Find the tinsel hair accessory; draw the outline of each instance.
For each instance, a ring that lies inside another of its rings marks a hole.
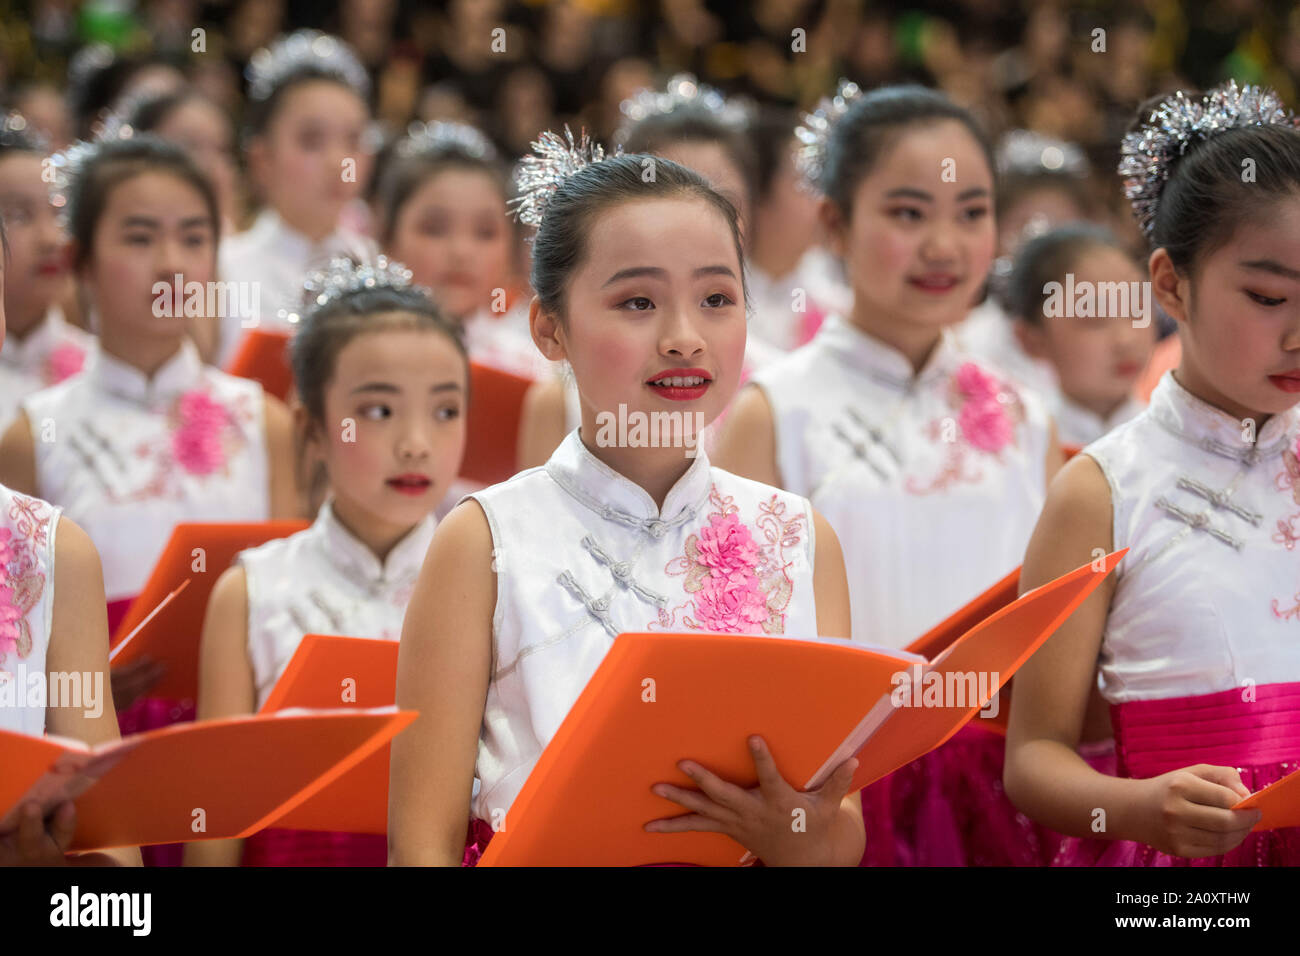
[[[1028,130],[1018,129],[1009,132],[1004,136],[998,146],[996,158],[999,174],[1016,175],[1055,174],[1077,178],[1085,177],[1089,169],[1083,150],[1076,144]]]
[[[306,276],[303,283],[303,302],[297,311],[279,309],[278,317],[296,325],[313,312],[346,295],[365,290],[384,289],[426,291],[421,287],[412,285],[412,271],[402,264],[380,254],[373,262],[358,263],[348,257],[334,256],[324,269],[313,271]]]
[[[532,145],[534,152],[521,160],[514,175],[519,195],[508,203],[517,220],[535,227],[540,226],[548,203],[562,184],[580,170],[606,158],[604,148],[591,140],[584,128],[578,141],[566,124],[563,138],[551,131],[544,131]]]
[[[404,157],[419,155],[434,157],[447,153],[460,152],[473,158],[491,162],[497,161],[499,154],[489,139],[475,127],[460,122],[438,121],[428,123],[417,121],[408,126],[407,134],[398,144],[396,148],[398,154]]]
[[[1196,145],[1223,131],[1253,126],[1296,125],[1296,119],[1272,90],[1254,85],[1238,86],[1233,79],[1200,97],[1189,97],[1181,90],[1159,102],[1141,128],[1124,135],[1118,171],[1124,182],[1124,190],[1143,233],[1150,240],[1161,194],[1177,161]]]
[[[279,39],[269,47],[259,49],[252,56],[246,69],[250,98],[258,102],[268,98],[280,84],[301,70],[313,68],[333,75],[358,92],[364,100],[369,98],[371,84],[368,73],[348,44],[336,37],[316,30],[300,30]]]
[[[701,82],[691,73],[679,73],[671,76],[663,90],[644,89],[620,103],[620,110],[627,120],[614,135],[616,143],[625,143],[631,132],[633,125],[651,116],[666,115],[682,109],[695,109],[708,113],[725,126],[742,131],[748,126],[753,114],[752,103],[741,97],[726,98],[719,90]]]
[[[796,127],[794,132],[801,145],[795,150],[795,164],[805,188],[825,194],[823,178],[828,147],[835,126],[848,110],[852,103],[862,95],[858,84],[841,78],[833,97],[823,98],[812,113],[804,115],[802,124]]]

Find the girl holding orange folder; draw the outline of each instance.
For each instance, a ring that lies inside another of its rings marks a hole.
[[[1006,788],[1013,800],[1034,818],[1070,836],[1056,860],[1063,865],[1300,865],[1300,827],[1251,832],[1261,813],[1232,809],[1242,798],[1300,768],[1300,537],[1300,129],[1273,92],[1230,82],[1203,96],[1180,93],[1144,106],[1121,148],[1120,172],[1139,224],[1152,246],[1149,265],[1154,296],[1178,324],[1182,361],[1160,379],[1146,411],[1086,447],[1055,480],[1024,560],[1021,589],[1037,586],[1096,549],[1129,549],[1125,559],[1017,675],[1007,743]],[[1120,778],[1098,775],[1074,753],[1089,695],[1098,686],[1112,713]]]
[[[17,704],[0,707],[0,729],[38,736],[48,733],[76,739],[92,745],[120,738],[112,698],[108,690],[108,637],[102,602],[103,586],[99,556],[86,533],[49,503],[0,485],[0,682],[10,683]],[[64,857],[75,831],[76,813],[72,803],[64,803],[43,820],[36,805],[24,809],[17,829],[0,835],[0,865],[140,865],[140,850],[133,848]],[[95,697],[48,706],[48,695],[42,694],[39,701],[27,697],[31,677],[49,680],[56,674],[76,673],[86,678],[84,686],[98,689]],[[3,291],[6,284],[9,249],[3,221],[0,217],[0,350],[4,346],[6,328]]]
[[[295,409],[302,453],[328,482],[330,493],[311,528],[242,553],[218,581],[209,602],[202,641],[198,714],[201,720],[258,712],[307,632],[398,640],[408,600],[435,528],[434,510],[458,472],[464,446],[468,364],[458,331],[422,289],[410,285],[410,271],[381,257],[376,265],[357,266],[342,258],[306,280],[311,304],[292,342],[292,362],[301,402]],[[189,865],[246,865],[385,865],[386,847],[382,836],[272,829],[241,841],[193,843],[185,851]]]
[[[952,333],[986,282],[996,246],[994,166],[989,142],[971,115],[940,93],[917,86],[885,87],[865,93],[843,81],[836,95],[804,120],[799,166],[822,196],[821,213],[834,249],[844,260],[855,295],[849,315],[828,317],[811,342],[755,375],[754,384],[740,394],[718,441],[717,458],[739,473],[809,496],[841,537],[852,590],[854,639],[898,647],[918,637],[1016,567],[1061,454],[1043,401],[999,375],[962,348]],[[1039,865],[1044,857],[1038,832],[1000,793],[1003,738],[973,723],[947,744],[864,792],[869,812],[868,863],[911,865]]]
[[[467,817],[484,843],[503,823],[528,774],[619,632],[649,630],[846,636],[849,628],[847,587],[836,537],[805,499],[713,468],[699,442],[700,430],[718,415],[736,389],[745,352],[746,320],[741,246],[735,208],[698,175],[667,159],[635,154],[613,158],[568,132],[566,140],[546,132],[520,172],[519,218],[535,227],[530,320],[534,341],[548,358],[570,362],[582,401],[582,422],[543,465],[464,499],[442,522],[433,540],[404,623],[398,663],[397,704],[420,710],[420,717],[392,746],[389,824],[390,863],[455,865],[460,860]],[[856,760],[845,761],[821,789],[802,794],[782,779],[760,738],[750,740],[760,787],[746,790],[685,759],[680,768],[700,789],[657,783],[666,817],[645,824],[658,833],[698,830],[726,833],[766,863],[857,864],[864,846],[860,804],[847,793]],[[646,432],[650,418],[678,423],[676,436]],[[807,832],[792,832],[792,809],[803,807]],[[614,435],[613,420],[641,427]],[[483,786],[471,803],[470,783],[477,774]]]

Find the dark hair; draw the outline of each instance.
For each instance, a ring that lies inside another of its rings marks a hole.
[[[511,191],[504,171],[498,163],[490,158],[473,155],[465,147],[450,143],[434,151],[424,150],[404,155],[399,147],[393,149],[383,161],[376,179],[374,194],[378,223],[378,237],[382,245],[391,241],[401,209],[417,190],[435,176],[447,170],[456,169],[482,173],[488,177],[501,194],[503,203],[509,200]]]
[[[311,64],[307,64],[293,71],[279,81],[265,98],[260,100],[250,97],[245,115],[247,137],[255,137],[264,134],[289,91],[298,86],[314,81],[326,81],[337,85],[355,95],[364,102],[369,113],[369,103],[363,96],[335,71]]]
[[[795,109],[782,106],[764,106],[760,110],[757,120],[751,126],[751,136],[756,164],[755,197],[761,200],[766,198],[781,167],[792,150],[795,129],[798,118]]]
[[[915,84],[880,87],[864,94],[852,102],[845,114],[836,122],[831,132],[818,185],[846,218],[850,215],[854,193],[861,180],[868,175],[885,151],[896,142],[901,132],[908,127],[928,125],[947,120],[955,121],[965,126],[984,154],[996,191],[997,169],[991,142],[972,114],[940,92]]]
[[[1177,270],[1186,274],[1200,258],[1224,245],[1242,223],[1256,218],[1282,194],[1300,191],[1300,129],[1282,124],[1228,129],[1192,146],[1181,159],[1176,160],[1159,197],[1152,225],[1151,248],[1164,247]],[[1243,182],[1243,160],[1253,160],[1255,180]],[[1159,100],[1154,98],[1138,109],[1143,122]]]
[[[200,102],[210,105],[224,116],[224,112],[211,99],[196,88],[189,87],[178,90],[147,95],[130,103],[123,116],[123,121],[138,133],[152,132],[164,123],[175,111],[191,102]]]
[[[1130,250],[1107,228],[1087,223],[1071,223],[1051,230],[1026,241],[1018,251],[1011,272],[1000,289],[1000,297],[1008,314],[1014,318],[1036,326],[1044,324],[1042,310],[1046,295],[1044,288],[1048,283],[1061,280],[1087,252],[1100,248],[1113,249],[1131,259]]]
[[[625,154],[587,165],[566,179],[550,198],[533,242],[531,284],[543,309],[554,314],[562,324],[565,320],[566,286],[571,275],[583,262],[593,219],[600,212],[619,203],[644,199],[697,198],[710,203],[722,216],[731,232],[738,260],[742,266],[742,292],[746,289],[743,272],[744,260],[736,208],[694,171],[667,159],[639,154]],[[652,163],[655,175],[648,183],[642,177],[647,163]]]
[[[623,147],[627,153],[656,154],[675,144],[684,143],[699,143],[715,145],[722,149],[728,159],[740,172],[751,206],[756,202],[760,194],[758,161],[748,131],[724,122],[704,106],[677,106],[669,112],[651,114],[631,125],[623,137]]]
[[[215,191],[211,182],[181,147],[151,134],[140,134],[121,140],[113,140],[102,143],[74,176],[66,197],[69,232],[76,245],[75,267],[83,266],[91,256],[95,231],[112,190],[123,182],[145,172],[161,172],[171,174],[196,190],[202,197],[210,215],[215,243],[219,239],[220,219]]]
[[[31,131],[31,127],[15,128],[0,120],[0,158],[12,152],[22,152],[43,155],[48,151],[40,136]],[[19,119],[18,115],[14,114],[14,119]]]
[[[324,389],[334,374],[338,356],[347,344],[359,335],[394,330],[434,331],[448,338],[465,361],[468,381],[468,355],[460,327],[446,318],[424,289],[414,286],[401,288],[383,287],[360,289],[345,293],[308,312],[295,332],[290,345],[290,361],[298,394],[313,420],[320,422],[324,416]]]

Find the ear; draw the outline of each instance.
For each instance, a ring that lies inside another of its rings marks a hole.
[[[834,256],[840,259],[844,259],[847,245],[846,234],[848,225],[838,207],[833,201],[828,198],[823,197],[820,202],[818,210],[819,221],[825,233],[828,247]]]
[[[1187,323],[1190,313],[1190,279],[1179,274],[1166,250],[1162,247],[1152,251],[1148,264],[1153,294],[1156,300],[1168,315],[1181,323]]]
[[[534,342],[545,357],[551,361],[559,361],[567,358],[567,349],[564,340],[564,332],[560,325],[556,316],[542,308],[538,297],[534,296],[530,302],[529,313],[529,325]]]
[[[292,417],[294,434],[298,436],[299,443],[303,451],[303,458],[309,460],[314,457],[323,457],[324,450],[321,446],[322,435],[318,426],[312,419],[308,410],[295,392],[289,406]]]
[[[1047,334],[1045,329],[1017,318],[1012,321],[1013,332],[1018,342],[1025,353],[1031,357],[1041,359],[1047,358]]]

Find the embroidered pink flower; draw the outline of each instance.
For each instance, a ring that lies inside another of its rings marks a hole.
[[[753,629],[768,619],[767,597],[762,590],[755,568],[760,557],[760,552],[747,526],[741,522],[736,513],[725,515],[713,514],[708,526],[702,529],[696,547],[696,561],[708,571],[693,598],[701,626],[717,631],[730,632]]]
[[[985,372],[975,362],[966,362],[957,370],[956,381],[959,388],[965,395],[974,400],[989,399],[995,400],[1000,389],[998,381],[992,376]]]
[[[0,529],[0,661],[4,660],[8,653],[16,647],[20,635],[19,624],[22,615],[15,602],[13,590],[9,585],[9,572],[8,567],[13,558],[13,553],[9,543],[13,531],[7,529]]]
[[[196,474],[209,474],[224,465],[225,455],[222,434],[229,418],[226,408],[201,389],[186,393],[181,397],[178,410],[181,422],[173,437],[173,453],[177,462],[187,471]]]
[[[56,384],[81,371],[85,360],[85,353],[83,349],[72,343],[64,343],[53,350],[47,358],[46,378],[48,383]]]
[[[967,443],[984,451],[996,453],[1013,439],[1014,431],[1012,423],[998,396],[1001,390],[998,380],[981,369],[974,363],[967,362],[958,369],[956,376],[957,385],[967,398],[960,410],[958,424]]]

